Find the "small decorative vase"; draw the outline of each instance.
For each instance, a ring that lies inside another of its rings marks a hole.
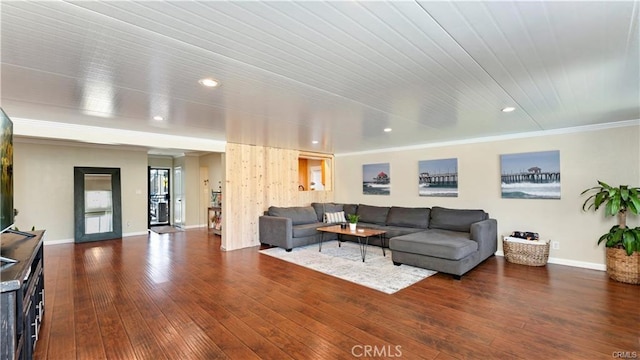
[[[349,223],[350,232],[351,231],[355,231],[356,229],[357,224],[355,223]]]

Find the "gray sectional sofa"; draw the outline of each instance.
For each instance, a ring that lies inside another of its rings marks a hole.
[[[392,259],[395,265],[405,264],[451,274],[458,278],[495,253],[497,249],[497,222],[482,210],[449,209],[440,207],[422,208],[398,207],[394,206],[386,207],[358,204],[314,203],[310,206],[296,207],[270,207],[259,220],[259,237],[262,244],[282,247],[289,251],[295,247],[336,239],[338,235],[316,231],[318,227],[328,225],[323,222],[324,213],[341,211],[361,215],[357,226],[386,230],[386,235],[382,244],[372,241],[373,245],[389,247],[392,251]],[[345,235],[341,240],[354,240]]]

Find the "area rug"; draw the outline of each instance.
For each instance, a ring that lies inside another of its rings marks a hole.
[[[383,256],[382,249],[377,246],[368,246],[365,262],[362,261],[359,245],[354,242],[343,242],[339,248],[336,240],[323,243],[321,253],[317,244],[294,248],[290,253],[281,248],[270,248],[259,251],[263,254],[271,256],[329,275],[336,277],[389,294],[392,294],[437,273],[435,271],[405,265],[395,266],[392,261],[390,249],[386,249],[386,256]]]
[[[158,234],[163,234],[170,233],[181,232],[184,230],[175,227],[173,226],[154,226],[150,228],[150,230]]]

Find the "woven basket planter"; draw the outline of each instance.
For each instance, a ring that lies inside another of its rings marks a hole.
[[[503,251],[505,259],[509,262],[512,263],[530,266],[545,266],[548,260],[550,244],[548,241],[545,245],[533,244],[528,244],[503,240]]]
[[[607,272],[610,278],[617,281],[630,284],[640,284],[640,252],[636,251],[631,256],[627,256],[625,250],[621,248],[606,248],[606,254]]]

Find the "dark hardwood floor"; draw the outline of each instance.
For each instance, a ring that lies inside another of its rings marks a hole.
[[[613,359],[618,351],[640,359],[640,287],[610,281],[604,272],[554,265],[538,268],[506,263],[502,257],[492,257],[458,281],[440,273],[391,296],[303,268],[259,253],[257,248],[220,252],[220,238],[200,229],[171,234],[141,236],[92,243],[45,246],[46,311],[35,359],[289,359],[346,359],[363,358],[448,359]]]

